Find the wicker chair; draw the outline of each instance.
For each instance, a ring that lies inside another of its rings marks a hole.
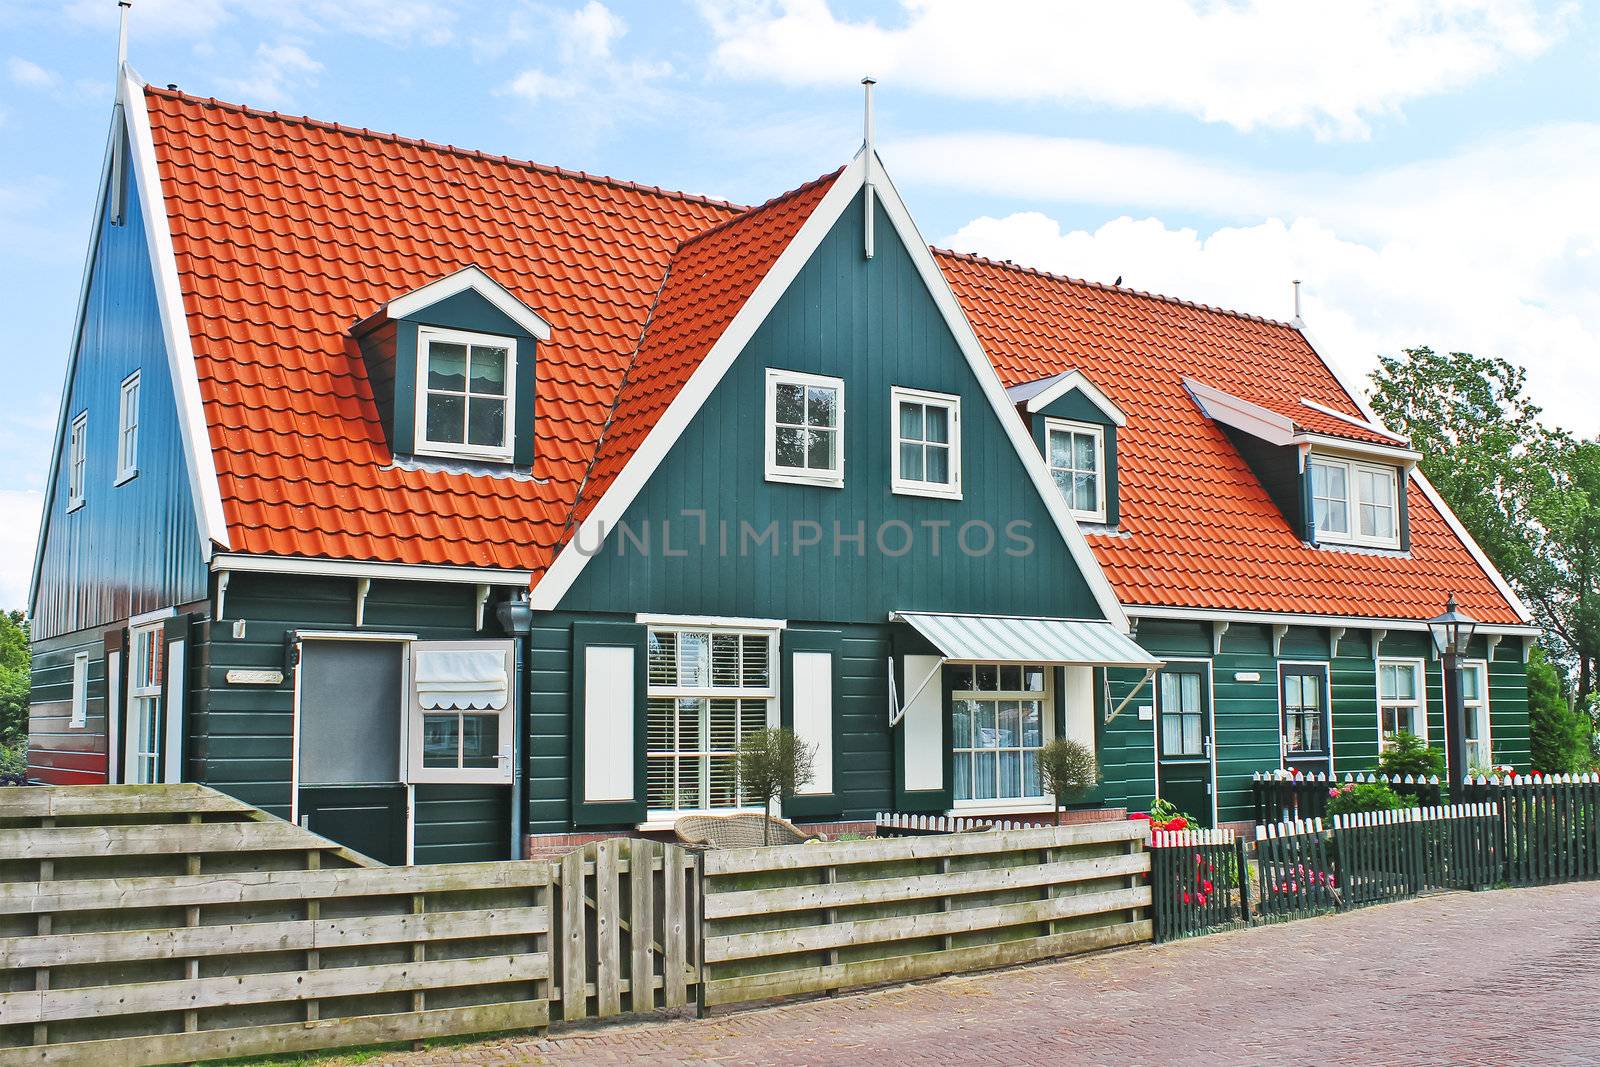
[[[678,819],[674,829],[679,842],[687,847],[702,850],[717,850],[759,847],[766,845],[793,845],[821,839],[817,835],[804,832],[786,820],[755,813],[742,813],[723,816],[688,816]]]

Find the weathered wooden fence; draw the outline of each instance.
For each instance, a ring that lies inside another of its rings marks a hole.
[[[1100,823],[1077,826],[846,842],[707,853],[704,857],[704,980],[701,1003],[708,1006],[859,987],[1011,964],[1151,939],[1148,831],[1135,823]]]
[[[1153,830],[1151,843],[1154,940],[1159,942],[1210,932],[1249,921],[1248,871],[1243,844],[1230,829],[1199,829],[1177,831]]]
[[[1252,776],[1252,798],[1255,824],[1262,825],[1308,821],[1317,818],[1326,819],[1330,791],[1346,784],[1377,783],[1385,784],[1402,796],[1415,797],[1420,806],[1439,806],[1443,801],[1443,788],[1438,776],[1422,779],[1411,776],[1390,776],[1367,774],[1338,776],[1321,773],[1305,775],[1276,769],[1265,773],[1255,772]]]
[[[1500,833],[1505,845],[1503,879],[1514,886],[1536,885],[1600,877],[1600,776],[1592,773],[1583,775],[1521,776],[1480,779],[1468,784],[1464,792],[1467,800],[1495,803],[1500,814]]]

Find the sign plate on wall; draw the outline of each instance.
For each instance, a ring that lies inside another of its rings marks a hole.
[[[283,671],[275,669],[231,669],[226,672],[226,683],[234,685],[281,685],[284,679]]]

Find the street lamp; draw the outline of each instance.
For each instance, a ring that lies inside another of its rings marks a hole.
[[[1433,643],[1440,657],[1445,686],[1448,777],[1453,801],[1459,802],[1469,773],[1466,746],[1466,731],[1463,680],[1463,663],[1478,622],[1458,609],[1455,597],[1452,593],[1448,599],[1445,612],[1429,622]]]

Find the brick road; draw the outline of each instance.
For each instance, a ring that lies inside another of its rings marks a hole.
[[[395,1056],[385,1061],[412,1067],[472,1064],[790,1064],[794,1065],[1051,1064],[1600,1064],[1600,885],[1581,883],[1557,887],[1436,896],[1333,916],[999,972],[717,1016],[555,1031],[551,1038],[499,1040]]]

